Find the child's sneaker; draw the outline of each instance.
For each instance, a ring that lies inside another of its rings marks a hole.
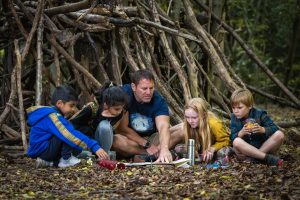
[[[51,166],[53,166],[53,162],[50,162],[42,159],[38,157],[36,160],[36,168],[53,167]]]
[[[264,159],[267,164],[273,166],[282,166],[283,164],[283,160],[276,156],[270,154],[266,154],[265,159]]]
[[[81,152],[77,157],[77,158],[88,159],[92,157],[94,157],[94,154],[93,156],[92,152],[85,150],[81,151]]]
[[[174,149],[175,153],[180,157],[178,158],[185,158],[187,153],[185,147],[185,145],[183,144],[179,144],[177,145],[176,145]]]
[[[81,160],[73,156],[70,157],[70,158],[66,160],[62,158],[61,158],[59,162],[58,167],[63,168],[73,166],[81,162]]]

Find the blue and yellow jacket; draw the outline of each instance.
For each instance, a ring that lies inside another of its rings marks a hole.
[[[48,148],[50,138],[54,135],[56,136],[64,142],[73,147],[80,150],[84,149],[89,148],[94,152],[101,148],[96,141],[91,139],[82,133],[74,129],[73,125],[58,112],[55,107],[39,106],[34,106],[27,109],[28,119],[27,123],[31,126],[29,142],[29,147],[27,152],[28,156],[33,157],[33,158],[37,157]]]

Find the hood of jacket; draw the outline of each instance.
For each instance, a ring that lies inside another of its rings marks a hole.
[[[27,121],[28,125],[32,126],[34,125],[42,119],[48,116],[49,114],[54,113],[59,113],[59,112],[55,107],[45,106],[33,106],[26,109],[26,110],[28,118]]]

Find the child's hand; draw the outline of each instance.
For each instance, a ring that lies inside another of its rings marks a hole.
[[[250,135],[252,130],[252,128],[248,128],[245,124],[244,126],[240,131],[238,134],[239,137],[242,138],[246,135]]]
[[[97,156],[98,156],[100,160],[104,160],[109,158],[108,154],[102,149],[101,148],[95,152]]]
[[[205,162],[210,162],[208,161],[212,160],[214,154],[214,150],[213,149],[209,149],[205,151],[204,151],[202,155],[202,160]]]
[[[256,134],[259,133],[265,133],[265,128],[256,123],[253,127],[252,129],[252,133]]]

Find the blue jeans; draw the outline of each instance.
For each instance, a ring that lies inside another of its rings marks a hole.
[[[58,160],[62,157],[63,159],[67,159],[71,157],[72,153],[75,156],[79,154],[82,151],[72,147],[61,140],[56,136],[55,135],[49,140],[49,144],[47,149],[42,153],[37,157],[39,157],[44,160],[49,161],[53,161],[54,163],[54,165],[60,161]]]
[[[107,120],[102,120],[98,125],[96,130],[95,133],[95,140],[100,144],[101,148],[105,150],[107,152],[109,151],[112,145],[113,141],[113,129],[109,121]]]

